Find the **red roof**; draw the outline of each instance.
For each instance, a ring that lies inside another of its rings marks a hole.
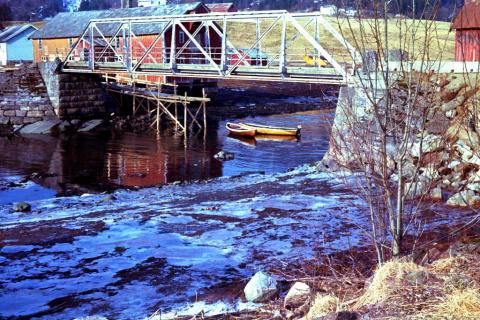
[[[221,13],[222,12],[226,12],[237,11],[233,3],[214,3],[212,4],[206,4],[206,5],[212,13],[213,12],[217,12]]]
[[[451,29],[457,29],[455,30],[464,29],[480,29],[480,0],[467,0],[465,4],[453,21],[452,24]]]

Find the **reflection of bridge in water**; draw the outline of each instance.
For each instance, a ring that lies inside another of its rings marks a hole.
[[[163,139],[154,135],[147,135],[128,133],[116,134],[112,133],[76,135],[71,137],[57,137],[42,135],[34,135],[27,138],[21,137],[12,140],[0,139],[0,148],[9,151],[0,155],[0,169],[13,175],[26,176],[36,172],[45,177],[34,181],[45,187],[52,188],[61,194],[103,191],[112,187],[131,187],[138,186],[142,187],[160,185],[176,181],[199,180],[222,176],[222,163],[213,158],[213,154],[218,151],[216,131],[211,129],[211,136],[204,148],[200,146],[193,146],[196,140],[188,140],[187,150],[184,145],[185,141],[180,136],[170,135],[168,139]]]
[[[357,52],[336,29],[331,26],[319,13],[289,13],[285,11],[263,11],[257,12],[218,13],[155,17],[112,18],[91,20],[65,59],[63,67],[63,72],[108,74],[113,75],[171,77],[275,81],[332,84],[345,84],[349,82],[359,56]],[[330,48],[320,40],[325,37],[336,40],[335,47]],[[247,27],[253,25],[251,35]]]

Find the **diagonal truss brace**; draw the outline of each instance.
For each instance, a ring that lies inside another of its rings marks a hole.
[[[220,75],[222,75],[223,74],[219,66],[212,58],[203,48],[198,42],[192,35],[185,27],[183,24],[184,23],[178,23],[178,24],[183,31],[189,38],[199,50],[207,59],[210,63],[212,65],[217,69]]]

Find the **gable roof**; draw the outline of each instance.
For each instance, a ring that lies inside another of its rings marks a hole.
[[[27,36],[33,32],[37,30],[38,29],[34,26],[30,24],[27,24],[23,25],[15,25],[8,28],[0,32],[0,42],[5,43],[3,42],[7,42],[12,39],[25,32]]]
[[[225,12],[229,12],[230,9],[234,8],[234,4],[232,3],[214,3],[210,4],[206,4],[206,5],[211,12],[216,12],[220,13]]]
[[[465,4],[453,21],[450,29],[475,29],[480,28],[480,0],[466,0]]]
[[[203,7],[208,13],[208,9],[200,2],[192,2],[183,4],[146,7],[141,7],[118,9],[91,11],[67,12],[58,14],[44,25],[45,26],[33,34],[30,39],[74,38],[80,36],[87,26],[90,20],[97,19],[120,18],[158,16],[166,16],[187,14]],[[145,24],[141,25],[136,25],[134,30],[135,34],[141,35],[157,33],[163,28],[160,25]],[[119,25],[118,23],[114,24],[101,24],[99,27],[105,36],[113,36]]]

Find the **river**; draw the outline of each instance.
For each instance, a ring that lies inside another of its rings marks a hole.
[[[192,137],[186,142],[166,129],[161,135],[151,134],[116,133],[109,130],[93,134],[79,134],[67,137],[35,136],[0,140],[0,178],[3,188],[0,192],[0,317],[20,317],[46,319],[65,319],[94,314],[104,315],[111,319],[141,319],[158,310],[169,312],[181,309],[198,300],[194,308],[239,308],[239,295],[245,280],[256,270],[267,269],[282,260],[289,261],[313,256],[316,247],[341,249],[360,241],[360,234],[346,230],[356,211],[342,208],[337,203],[338,196],[354,200],[351,196],[337,188],[330,178],[309,167],[298,169],[301,165],[320,160],[327,149],[332,111],[319,110],[282,115],[248,118],[243,120],[276,125],[302,124],[302,136],[298,139],[274,140],[263,137],[253,140],[240,140],[227,135],[224,120],[209,124],[207,137]],[[32,203],[32,213],[11,213],[11,203],[20,200]],[[235,153],[235,160],[220,162],[213,157],[220,149]],[[113,200],[105,201],[104,190],[114,190]]]
[[[262,139],[248,141],[227,137],[224,120],[210,124],[207,137],[190,138],[188,143],[166,131],[160,135],[103,132],[65,137],[35,136],[0,140],[0,295],[0,319],[70,319],[91,315],[105,316],[109,319],[143,319],[158,311],[164,319],[179,314],[193,314],[202,310],[208,314],[255,307],[241,301],[243,286],[256,271],[285,268],[287,262],[301,261],[326,253],[370,244],[364,232],[369,220],[362,212],[362,201],[338,180],[308,164],[321,159],[328,146],[331,111],[314,111],[245,119],[251,121],[280,125],[303,124],[302,137],[298,140],[275,141]],[[446,225],[457,216],[451,211],[432,206],[437,226]],[[32,205],[32,212],[13,213],[11,207],[13,201],[26,200]],[[222,162],[212,158],[220,149],[235,153],[235,160]],[[101,194],[106,189],[112,194]]]
[[[233,176],[250,172],[278,173],[302,164],[320,160],[328,146],[329,132],[328,125],[334,114],[330,111],[319,110],[305,112],[264,117],[248,118],[242,120],[283,126],[300,124],[303,126],[301,138],[273,140],[267,137],[260,137],[256,139],[240,139],[229,137],[225,125],[226,121],[210,122],[206,138],[201,133],[185,142],[182,136],[175,135],[171,130],[165,130],[159,135],[152,133],[137,134],[126,132],[114,132],[109,130],[93,134],[80,134],[58,137],[39,135],[9,139],[0,137],[0,187],[19,180],[23,177],[33,175],[33,183],[0,189],[0,203],[36,200],[55,195],[68,195],[102,191],[122,187],[143,187],[161,185],[177,181],[203,180],[225,176]],[[232,152],[236,155],[234,161],[220,162],[212,156],[221,150]]]

